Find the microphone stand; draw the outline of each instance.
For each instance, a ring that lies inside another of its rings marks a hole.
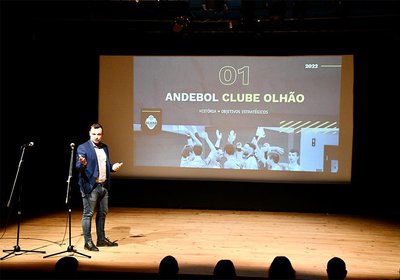
[[[17,205],[17,237],[16,244],[13,249],[7,250],[3,250],[3,252],[9,252],[9,253],[2,257],[0,260],[4,260],[5,259],[12,254],[18,255],[16,254],[20,252],[22,253],[29,252],[41,253],[45,253],[45,251],[29,250],[22,250],[20,246],[19,245],[20,231],[21,215],[21,202],[22,184],[19,184],[19,189]],[[16,174],[11,192],[7,205],[7,208],[9,208],[11,204],[17,182],[22,165],[25,152],[25,149],[27,145],[23,145],[21,146],[22,150],[21,155]]]
[[[71,197],[70,184],[72,176],[74,150],[75,144],[73,143],[70,144],[71,148],[71,154],[70,158],[69,175],[67,181],[67,185],[66,198],[65,202],[68,206],[68,216],[69,236],[69,244],[66,250],[62,251],[52,254],[44,256],[43,258],[45,258],[57,255],[68,252],[72,252],[86,257],[91,258],[91,256],[82,253],[77,251],[71,243]]]

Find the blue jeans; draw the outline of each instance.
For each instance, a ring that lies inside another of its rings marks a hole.
[[[105,240],[105,219],[108,212],[108,191],[102,184],[98,184],[93,190],[90,194],[86,194],[82,193],[83,206],[82,225],[83,232],[85,244],[92,240],[91,229],[92,218],[96,210],[96,221],[95,219],[96,227],[97,241]]]

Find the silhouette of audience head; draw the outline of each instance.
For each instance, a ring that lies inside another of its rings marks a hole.
[[[276,256],[273,260],[269,268],[268,275],[268,279],[296,279],[296,273],[289,259],[285,256]]]
[[[227,259],[223,259],[218,261],[214,268],[213,274],[213,278],[216,279],[232,279],[236,278],[236,270],[234,265],[232,261]]]
[[[159,265],[159,274],[160,278],[167,279],[173,279],[177,278],[179,272],[179,268],[177,260],[173,256],[169,255],[164,257],[161,261]]]
[[[340,258],[338,257],[334,257],[330,259],[327,264],[327,270],[326,268],[328,279],[331,280],[342,280],[346,278],[347,274],[346,265],[344,261]]]
[[[71,256],[66,256],[61,258],[56,262],[54,270],[59,276],[67,278],[71,278],[72,275],[75,275],[78,269],[79,263],[77,259],[75,257]]]

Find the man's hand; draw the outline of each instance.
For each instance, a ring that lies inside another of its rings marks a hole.
[[[274,151],[281,155],[285,154],[284,153],[284,149],[281,147],[276,146],[272,146],[268,149],[271,151]]]
[[[228,142],[231,144],[233,144],[236,139],[236,134],[234,130],[231,130],[228,137]]]
[[[120,169],[120,167],[124,164],[122,162],[120,163],[114,163],[112,167],[113,171],[116,171]]]
[[[217,128],[216,133],[217,140],[221,140],[222,138],[222,132],[220,132]]]
[[[86,167],[87,163],[86,158],[85,158],[81,155],[79,153],[79,160],[81,164],[85,167]]]

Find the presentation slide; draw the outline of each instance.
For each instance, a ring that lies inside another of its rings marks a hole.
[[[99,104],[99,119],[105,129],[104,140],[110,146],[111,160],[124,162],[123,168],[118,172],[120,177],[162,179],[223,180],[282,182],[351,182],[352,139],[353,135],[353,59],[352,55],[290,56],[100,56]]]

